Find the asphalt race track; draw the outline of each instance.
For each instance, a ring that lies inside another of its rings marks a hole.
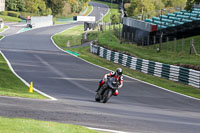
[[[50,38],[55,34],[69,28],[81,24],[79,23],[72,23],[70,24],[47,27],[37,29],[22,33],[9,36],[0,41],[0,46],[1,50],[11,64],[17,74],[28,82],[33,81],[35,88],[59,100],[56,101],[48,100],[36,100],[20,98],[16,98],[0,97],[0,116],[11,117],[18,117],[31,118],[41,120],[55,121],[75,124],[98,128],[109,129],[127,132],[156,133],[198,133],[200,130],[200,100],[193,99],[170,92],[164,90],[138,81],[124,76],[124,86],[120,91],[119,96],[111,98],[108,103],[105,104],[94,102],[95,92],[98,86],[98,82],[108,71],[104,69],[88,63],[76,57],[61,51],[55,47]],[[106,13],[108,9],[104,5],[92,3],[94,7],[94,11],[90,14],[95,15],[100,19],[100,12]]]

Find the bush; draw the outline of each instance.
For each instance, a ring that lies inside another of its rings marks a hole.
[[[120,14],[116,14],[112,15],[112,24],[119,24],[120,22]]]
[[[17,19],[20,15],[20,13],[12,11],[8,11],[8,16],[15,17],[17,17]]]
[[[1,12],[0,13],[0,14],[4,16],[8,16],[8,12],[7,11],[3,11]]]

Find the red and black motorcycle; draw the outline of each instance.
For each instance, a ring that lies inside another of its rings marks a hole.
[[[116,78],[112,77],[108,77],[107,80],[104,80],[105,82],[100,88],[97,92],[95,98],[95,99],[97,102],[101,102],[101,100],[104,104],[105,103],[110,99],[113,94],[114,96],[115,91],[118,89],[119,83]]]

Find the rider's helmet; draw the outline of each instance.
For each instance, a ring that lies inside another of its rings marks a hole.
[[[121,76],[123,72],[121,68],[117,68],[116,71],[117,76]]]

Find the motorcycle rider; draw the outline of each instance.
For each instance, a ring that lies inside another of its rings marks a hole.
[[[112,77],[116,78],[120,85],[117,87],[120,88],[123,86],[123,75],[122,74],[123,72],[121,68],[117,68],[115,72],[113,71],[109,73],[104,75],[104,79],[99,82],[99,86],[97,90],[95,91],[98,92],[103,84],[104,84],[108,77]],[[117,96],[119,93],[117,89],[114,93],[114,96]]]

